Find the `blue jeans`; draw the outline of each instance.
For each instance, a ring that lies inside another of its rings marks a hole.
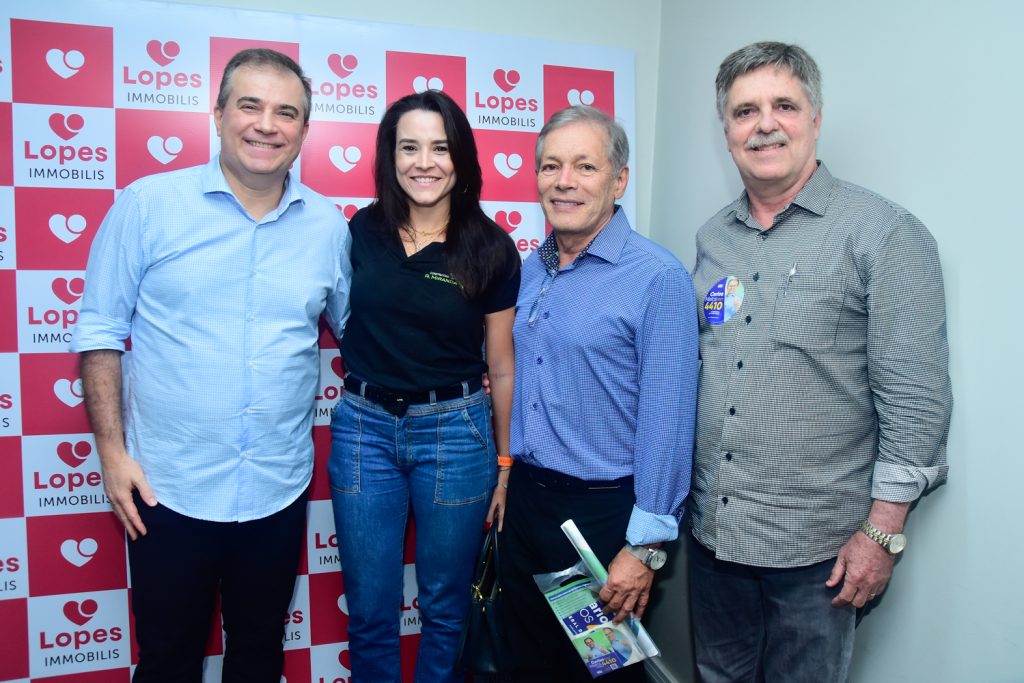
[[[348,605],[352,679],[355,683],[400,683],[399,618],[403,593],[403,546],[410,501],[416,525],[416,570],[422,631],[414,680],[420,683],[462,682],[465,677],[454,672],[456,652],[467,609],[472,570],[479,549],[482,528],[496,480],[496,455],[493,440],[489,399],[480,391],[460,399],[410,406],[402,418],[351,392],[346,392],[337,407],[331,424],[333,444],[328,466],[339,551]]]
[[[840,589],[830,589],[825,586],[835,560],[831,559],[804,567],[788,568],[768,568],[749,566],[716,559],[714,553],[689,536],[690,602],[698,672],[703,683],[841,683],[847,680],[853,647],[856,610],[852,607],[834,608],[830,602]]]

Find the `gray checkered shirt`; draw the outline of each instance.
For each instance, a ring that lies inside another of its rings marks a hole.
[[[832,558],[865,520],[873,499],[909,503],[946,478],[946,440],[952,403],[949,375],[943,283],[935,241],[921,222],[904,209],[867,190],[833,178],[822,163],[791,204],[777,216],[770,230],[764,230],[750,214],[746,194],[715,215],[698,233],[694,276],[699,314],[702,367],[699,381],[697,440],[690,504],[693,535],[721,559],[755,566],[796,567]]]

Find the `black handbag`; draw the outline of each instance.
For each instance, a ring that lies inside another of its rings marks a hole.
[[[511,660],[508,649],[507,636],[503,618],[502,594],[498,574],[499,554],[498,550],[497,523],[493,523],[485,534],[470,590],[469,608],[462,632],[458,652],[457,669],[465,673],[482,674],[495,674],[509,672]]]

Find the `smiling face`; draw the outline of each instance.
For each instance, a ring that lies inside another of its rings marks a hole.
[[[395,166],[398,183],[413,205],[425,208],[450,204],[450,194],[457,180],[442,117],[435,112],[417,109],[403,114],[397,123],[395,158]]]
[[[816,168],[816,141],[820,132],[821,114],[814,112],[800,81],[789,70],[766,66],[737,77],[729,91],[723,114],[727,144],[748,192],[760,196],[796,194]]]
[[[228,96],[224,108],[217,107],[214,112],[217,133],[221,140],[220,164],[230,185],[237,191],[240,186],[254,190],[260,190],[281,184],[299,153],[309,126],[303,122],[305,96],[302,83],[294,73],[272,67],[241,66],[233,72]]]
[[[624,167],[616,173],[608,157],[607,135],[599,125],[583,121],[568,124],[550,131],[545,138],[538,165],[538,191],[543,210],[556,235],[571,236],[583,239],[596,233],[612,218],[615,202],[623,196],[628,182],[628,169]]]

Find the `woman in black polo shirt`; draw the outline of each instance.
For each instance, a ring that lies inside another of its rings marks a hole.
[[[329,475],[349,616],[348,630],[353,681],[400,683],[399,616],[403,598],[403,542],[410,503],[416,526],[416,566],[422,632],[415,679],[421,683],[441,683],[463,680],[454,671],[457,645],[466,610],[472,568],[485,518],[501,523],[508,471],[497,472],[497,453],[508,454],[514,358],[511,330],[519,284],[519,255],[510,237],[483,213],[479,203],[482,177],[472,130],[459,106],[441,91],[427,91],[402,98],[389,107],[378,130],[375,167],[376,201],[351,218],[353,276],[350,315],[340,346],[347,370],[345,391],[333,417]],[[491,399],[480,388],[482,373],[489,372]]]

